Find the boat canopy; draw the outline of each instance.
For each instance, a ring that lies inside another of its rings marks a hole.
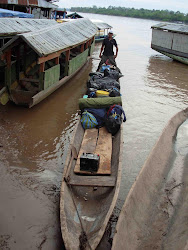
[[[151,26],[152,29],[157,29],[164,30],[172,32],[184,34],[188,34],[188,25],[183,24],[167,23],[161,23]]]
[[[84,17],[80,15],[76,12],[72,13],[71,13],[66,16],[68,18],[75,19],[79,18],[83,18]]]
[[[113,27],[108,24],[100,20],[98,20],[92,19],[91,21],[96,25],[99,30],[110,29]]]
[[[3,53],[13,42],[19,38],[23,39],[40,57],[46,56],[53,53],[74,47],[90,39],[96,34],[97,28],[90,20],[85,18],[80,18],[82,19],[77,19],[73,21],[55,25],[32,32],[30,32],[18,35],[13,38],[5,45],[1,48],[0,53]]]
[[[37,19],[23,18],[25,19],[19,18],[0,18],[0,36],[10,35],[14,35],[27,32],[33,31],[47,27],[54,25],[58,25],[58,24],[55,20],[49,19]]]
[[[12,17],[27,18],[32,18],[35,16],[32,14],[30,14],[22,12],[9,10],[0,8],[0,17]]]

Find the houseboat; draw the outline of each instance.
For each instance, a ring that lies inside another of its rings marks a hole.
[[[95,35],[95,40],[96,44],[97,42],[101,42],[105,39],[104,38],[108,37],[109,28],[110,29],[113,27],[108,24],[100,20],[98,20],[92,19],[91,21],[96,25],[98,30],[96,36]]]
[[[151,48],[173,59],[188,65],[188,25],[181,24],[167,23],[159,23],[159,24],[152,26],[152,37]]]
[[[0,48],[3,46],[11,39],[16,35],[19,34],[33,31],[48,27],[56,24],[58,23],[54,21],[56,20],[48,19],[42,19],[22,18],[7,18],[0,18]],[[23,13],[22,14],[26,15],[28,14]]]
[[[58,25],[56,21],[55,20],[45,19],[41,19],[21,18],[0,18],[0,49],[8,43],[12,38],[18,34],[34,31],[54,25]],[[0,59],[0,103],[5,103],[9,100],[7,90],[5,86],[5,73],[6,61]],[[23,13],[21,15],[27,15],[29,14]]]
[[[75,75],[87,61],[92,53],[94,48],[96,30],[96,26],[88,19],[83,18],[75,21],[55,25],[31,32],[20,34],[17,35],[13,38],[0,49],[1,60],[5,62],[5,85],[6,91],[0,91],[0,101],[1,99],[1,94],[6,93],[7,99],[3,98],[3,104],[10,100],[16,104],[31,107],[40,102]]]

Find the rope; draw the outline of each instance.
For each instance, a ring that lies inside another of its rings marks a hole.
[[[88,240],[86,232],[85,233],[84,229],[79,213],[77,209],[77,208],[73,195],[72,186],[67,182],[68,187],[70,188],[72,200],[73,200],[73,203],[75,207],[80,223],[82,231],[82,232],[79,238],[80,242],[80,250],[84,250],[86,247],[87,242],[89,247],[92,250],[91,246]]]

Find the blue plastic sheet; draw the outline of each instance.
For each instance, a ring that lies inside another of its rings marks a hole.
[[[9,10],[0,8],[0,17],[13,17],[28,18],[34,18],[34,15],[33,14],[23,13],[25,12],[13,11]]]

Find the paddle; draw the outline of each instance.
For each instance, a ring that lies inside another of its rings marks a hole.
[[[71,158],[68,165],[66,173],[64,179],[66,182],[69,181],[69,175],[70,169],[72,165],[72,161],[75,160],[77,160],[78,154],[76,148],[73,146],[71,146]]]

